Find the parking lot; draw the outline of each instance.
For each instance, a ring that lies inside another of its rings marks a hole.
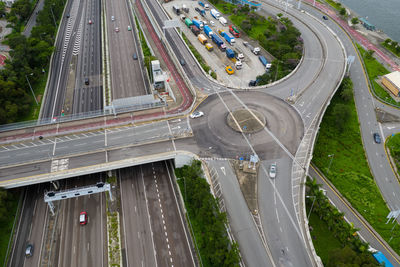
[[[202,17],[199,12],[194,9],[197,8],[203,11],[205,8],[199,5],[197,1],[175,0],[162,5],[172,19],[178,19],[182,25],[181,29],[191,43],[201,55],[206,63],[210,66],[212,70],[216,72],[218,81],[228,86],[237,87],[248,87],[250,80],[255,80],[257,76],[265,73],[265,68],[259,59],[257,55],[253,54],[249,48],[243,45],[243,42],[246,41],[254,46],[258,46],[256,42],[251,40],[246,36],[242,36],[244,33],[240,31],[241,37],[235,37],[235,43],[229,44],[219,31],[223,31],[229,34],[229,27],[232,23],[221,12],[221,16],[227,20],[226,26],[224,26],[210,14],[210,10],[214,8],[210,3],[203,1],[202,2],[209,5],[209,9],[204,11],[206,12]],[[180,16],[182,15],[191,20],[195,19],[199,21],[206,22],[211,29],[213,33],[217,35],[224,43],[227,49],[230,48],[236,53],[234,58],[228,58],[226,51],[221,51],[216,44],[206,34],[202,29],[200,33],[207,39],[207,43],[212,45],[212,51],[208,50],[205,45],[200,42],[198,36],[195,35]],[[237,59],[235,58],[238,54],[244,54],[244,59],[240,60],[242,63],[242,68],[238,70],[235,66]],[[173,9],[173,5],[180,8],[180,15],[176,14]],[[226,67],[230,65],[234,72],[233,74],[228,74]],[[188,13],[182,10],[183,4],[188,8]],[[266,56],[263,52],[261,48],[261,55]]]

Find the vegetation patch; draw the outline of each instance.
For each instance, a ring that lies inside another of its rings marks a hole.
[[[0,188],[0,263],[3,264],[8,255],[7,254],[7,250],[9,243],[10,237],[13,233],[12,232],[13,225],[16,215],[18,204],[18,195],[9,191]]]
[[[360,240],[353,225],[346,222],[342,213],[328,201],[329,200],[320,189],[320,185],[314,180],[308,179],[306,184],[307,186],[307,193],[306,204],[307,208],[311,214],[309,223],[312,240],[317,253],[321,258],[325,266],[379,266],[368,250],[368,244]]]
[[[369,79],[371,82],[373,91],[378,98],[400,108],[400,104],[393,99],[387,91],[379,84],[375,81],[379,77],[389,73],[389,71],[373,57],[373,50],[365,51],[361,46],[357,44],[357,47],[362,57]]]
[[[4,43],[10,46],[10,59],[6,61],[5,68],[0,71],[0,124],[10,123],[27,119],[37,118],[39,109],[36,105],[29,84],[32,86],[36,96],[43,95],[44,88],[47,78],[48,66],[53,49],[54,40],[60,19],[66,2],[62,0],[50,0],[46,1],[42,10],[38,13],[36,26],[32,28],[31,36],[27,38],[22,34],[23,26],[29,17],[33,9],[35,1],[21,0],[17,0],[14,4],[10,11],[6,16],[8,22],[13,29],[12,33],[7,36]]]
[[[398,57],[400,57],[400,45],[398,44],[399,43],[388,38],[382,44],[383,46],[394,54]]]
[[[140,43],[141,41],[141,47],[143,52],[144,58],[144,63],[146,67],[149,77],[152,77],[151,61],[156,60],[157,60],[157,57],[156,57],[152,54],[150,49],[145,38],[140,26],[139,22],[136,16],[135,15],[135,20],[137,27],[139,35]]]
[[[389,137],[386,143],[386,147],[389,148],[390,154],[392,157],[395,163],[397,170],[397,172],[400,176],[400,134],[396,134],[396,135]]]
[[[394,225],[386,224],[386,217],[389,211],[371,174],[369,168],[365,155],[361,139],[358,119],[353,97],[352,84],[350,78],[345,78],[342,84],[332,100],[323,118],[315,148],[313,158],[314,163],[336,187],[352,205],[392,247],[395,251],[400,252],[400,232],[391,230]]]
[[[232,243],[228,237],[226,227],[227,221],[226,214],[219,211],[218,205],[216,200],[210,192],[210,187],[206,180],[204,179],[200,161],[193,161],[190,165],[186,165],[181,168],[175,169],[179,187],[184,200],[185,205],[187,212],[187,216],[191,225],[192,235],[196,244],[197,249],[202,262],[202,266],[239,266],[240,259],[238,247],[237,243]]]
[[[298,30],[294,27],[292,22],[281,14],[278,14],[277,19],[270,17],[266,18],[260,15],[248,6],[235,5],[227,3],[222,0],[211,0],[212,3],[222,12],[228,15],[230,20],[237,25],[251,38],[258,41],[258,43],[276,59],[272,61],[272,68],[266,73],[257,77],[258,85],[263,85],[282,78],[289,74],[297,65],[301,59],[303,48],[303,41]]]
[[[107,212],[107,221],[108,243],[108,265],[114,267],[121,266],[121,252],[120,231],[119,216],[118,212]]]
[[[208,73],[215,79],[217,78],[217,76],[215,72],[211,70],[210,66],[206,64],[206,63],[200,54],[197,50],[191,43],[187,38],[183,32],[182,35],[182,36],[185,42],[188,46],[191,51],[205,72]]]

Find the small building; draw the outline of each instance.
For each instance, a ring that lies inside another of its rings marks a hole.
[[[152,71],[153,85],[154,89],[160,92],[166,91],[165,90],[165,84],[167,79],[167,75],[161,69],[159,60],[153,60],[152,62],[151,60]]]
[[[5,2],[6,6],[6,7],[11,8],[12,5],[14,4],[15,0],[0,0],[0,1]]]
[[[400,72],[398,71],[394,71],[396,72],[393,72],[383,76],[382,79],[382,84],[393,94],[397,97],[400,96],[399,94],[400,90]]]
[[[369,22],[368,23],[367,19],[363,18],[361,18],[359,19],[362,25],[367,29],[373,31],[375,31],[375,26]]]

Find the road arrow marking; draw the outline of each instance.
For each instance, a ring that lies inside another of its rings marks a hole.
[[[221,171],[224,173],[225,177],[226,175],[225,167],[221,167]]]

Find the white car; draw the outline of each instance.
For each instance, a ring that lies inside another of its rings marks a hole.
[[[212,25],[212,27],[215,26],[215,22],[213,21],[209,21],[211,27]]]
[[[195,119],[193,118],[198,118],[204,116],[204,113],[201,111],[195,111],[197,112],[192,112],[194,113],[190,114],[190,118]]]
[[[274,164],[271,164],[269,170],[269,174],[270,178],[274,178],[276,177],[277,169],[276,163],[272,163]]]

